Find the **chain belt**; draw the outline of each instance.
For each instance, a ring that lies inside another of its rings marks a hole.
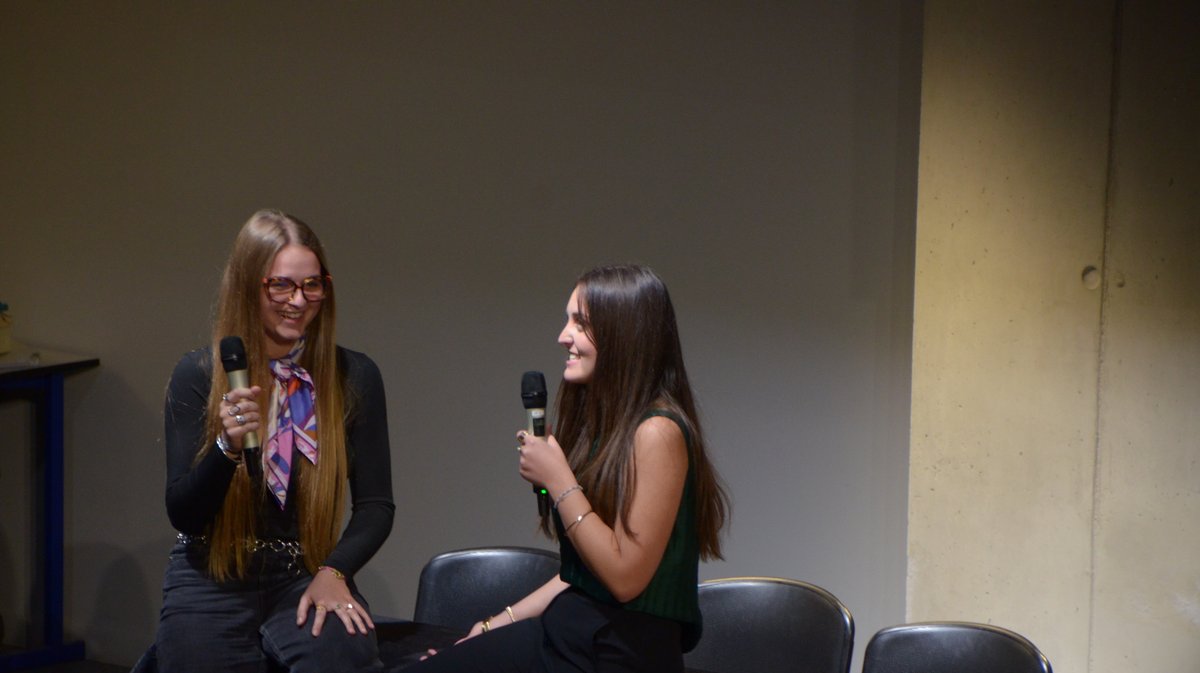
[[[261,551],[284,552],[288,553],[291,558],[287,570],[298,569],[302,566],[301,558],[305,555],[301,542],[279,539],[255,539],[245,541],[246,549],[252,553],[256,553]],[[177,541],[186,545],[208,545],[208,536],[177,533]]]

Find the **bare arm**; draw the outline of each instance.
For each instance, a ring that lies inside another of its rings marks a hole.
[[[636,484],[631,503],[628,530],[621,524],[619,517],[612,528],[589,511],[593,510],[585,494],[578,490],[569,494],[559,502],[558,513],[568,529],[567,535],[588,567],[618,601],[628,602],[643,592],[659,566],[675,522],[687,475],[688,461],[686,443],[681,430],[673,421],[662,417],[651,417],[639,425],[634,438],[634,459]],[[556,498],[575,485],[576,481],[556,441],[551,437],[546,440],[527,436],[521,459],[521,474],[528,480],[545,485]]]
[[[488,624],[488,630],[504,627],[523,619],[531,618],[541,615],[552,600],[560,593],[569,586],[556,575],[543,585],[510,607],[512,613],[505,611],[487,618]],[[483,621],[475,623],[467,636],[458,642],[471,638],[483,632]]]

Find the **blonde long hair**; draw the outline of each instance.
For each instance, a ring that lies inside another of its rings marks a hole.
[[[316,254],[323,274],[328,273],[327,259],[319,240],[309,226],[296,218],[276,210],[260,210],[247,221],[236,238],[223,274],[212,335],[213,371],[208,403],[205,439],[198,452],[197,461],[213,448],[216,436],[223,430],[219,413],[221,398],[229,389],[227,378],[218,361],[220,339],[234,334],[245,342],[251,385],[270,391],[274,381],[268,367],[267,342],[261,316],[262,283],[279,251],[289,244],[301,245]],[[341,530],[348,473],[345,434],[346,397],[336,351],[335,326],[335,293],[331,284],[306,334],[306,346],[299,364],[311,374],[317,394],[319,460],[315,467],[303,460],[294,460],[292,478],[298,480],[298,511],[300,540],[305,550],[304,563],[312,573],[331,552]],[[209,527],[209,573],[218,580],[244,577],[250,560],[249,543],[256,539],[256,515],[268,491],[263,484],[253,489],[245,462],[238,466],[222,506]],[[266,418],[267,400],[259,399]]]

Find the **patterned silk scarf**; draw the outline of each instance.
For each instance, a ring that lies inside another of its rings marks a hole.
[[[269,361],[269,366],[276,379],[272,396],[273,407],[267,429],[268,440],[264,459],[267,485],[281,508],[285,507],[293,457],[293,449],[299,450],[315,467],[318,456],[317,422],[315,410],[316,396],[311,375],[297,364],[304,347],[303,337],[297,343],[294,349],[283,358]]]

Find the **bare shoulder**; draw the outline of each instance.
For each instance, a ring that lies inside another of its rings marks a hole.
[[[669,418],[660,416],[653,416],[644,420],[638,426],[634,437],[635,453],[640,456],[648,456],[652,455],[686,460],[687,451],[684,434],[677,423]]]

